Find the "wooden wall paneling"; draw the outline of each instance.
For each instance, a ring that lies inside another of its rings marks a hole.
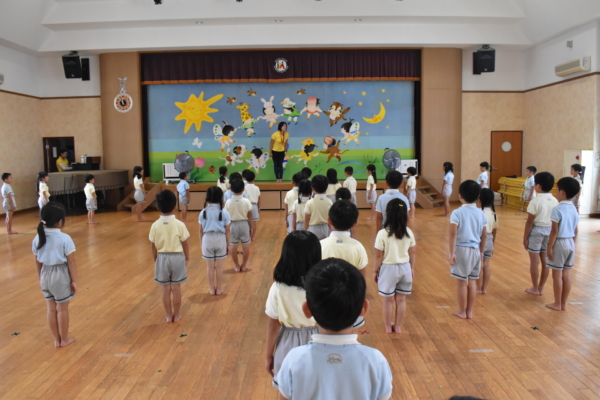
[[[422,104],[421,139],[423,144],[421,152],[420,168],[422,176],[437,187],[441,187],[443,175],[442,166],[444,161],[451,161],[454,165],[454,173],[456,177],[453,187],[452,200],[458,199],[458,189],[461,179],[460,167],[461,163],[462,94],[462,50],[453,48],[423,48],[422,53]]]

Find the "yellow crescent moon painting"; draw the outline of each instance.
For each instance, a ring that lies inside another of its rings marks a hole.
[[[374,124],[381,122],[384,118],[386,114],[386,111],[384,106],[380,101],[380,109],[379,113],[375,115],[374,114],[372,118],[367,118],[363,117],[364,120],[369,123]]]
[[[201,92],[198,98],[193,94],[191,94],[187,102],[183,103],[179,102],[175,102],[176,106],[181,109],[181,113],[175,117],[175,121],[186,120],[184,131],[184,134],[187,134],[192,125],[196,125],[196,130],[200,132],[203,121],[210,122],[215,122],[208,114],[210,113],[217,112],[220,110],[211,108],[210,106],[222,98],[223,94],[216,95],[205,101],[204,98],[204,92]]]

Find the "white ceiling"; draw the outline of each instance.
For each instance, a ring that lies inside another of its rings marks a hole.
[[[69,50],[80,50],[84,54],[94,54],[111,51],[182,49],[295,47],[452,46],[467,48],[487,43],[497,48],[528,48],[600,17],[600,0],[321,0],[245,0],[239,3],[234,0],[163,0],[163,5],[154,5],[154,0],[0,0],[0,44],[40,55],[51,55]]]

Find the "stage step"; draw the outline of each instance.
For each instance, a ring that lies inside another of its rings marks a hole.
[[[423,178],[419,177],[417,179],[416,195],[417,194],[416,200],[416,204],[425,209],[430,209],[441,206],[444,202],[443,198],[436,188],[434,187],[427,181]]]

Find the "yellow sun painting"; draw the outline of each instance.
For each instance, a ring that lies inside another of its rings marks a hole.
[[[186,120],[186,124],[184,129],[184,133],[187,134],[192,125],[196,125],[196,131],[201,131],[202,121],[210,122],[214,122],[214,119],[209,116],[209,113],[217,112],[220,110],[209,107],[214,103],[221,99],[224,95],[222,94],[217,95],[205,101],[204,98],[204,92],[201,92],[198,98],[193,94],[191,94],[187,102],[183,103],[179,102],[175,102],[176,106],[181,109],[181,113],[175,117],[175,121]]]

